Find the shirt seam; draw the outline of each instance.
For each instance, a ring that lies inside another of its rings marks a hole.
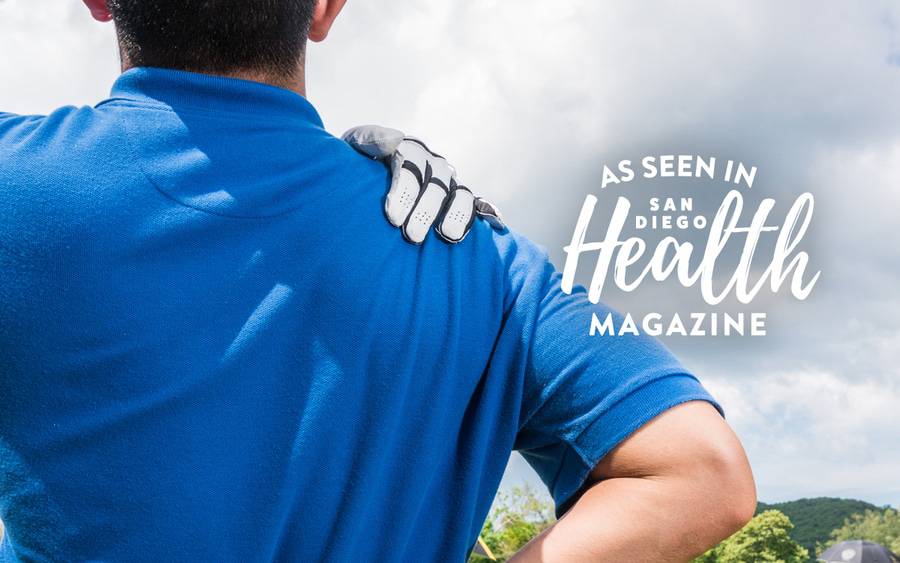
[[[277,213],[261,215],[249,215],[227,214],[196,206],[181,200],[170,194],[159,185],[146,171],[142,161],[138,156],[138,150],[136,145],[132,139],[131,131],[126,121],[123,120],[121,124],[125,142],[133,162],[136,162],[142,176],[150,185],[160,195],[176,204],[189,209],[212,216],[227,219],[254,220],[265,220],[281,218],[297,211],[303,207],[302,204]],[[167,111],[161,108],[152,108],[162,111]]]
[[[125,98],[114,98],[100,102],[94,108],[98,109],[109,106],[116,107],[130,107],[168,113],[191,115],[205,117],[223,118],[235,121],[246,121],[250,119],[256,122],[275,124],[282,124],[286,121],[299,121],[310,124],[319,129],[324,130],[323,126],[316,120],[304,120],[295,115],[288,115],[280,119],[267,118],[259,114],[238,112],[225,110],[219,111],[212,111],[193,106],[187,106],[175,107],[162,104]]]

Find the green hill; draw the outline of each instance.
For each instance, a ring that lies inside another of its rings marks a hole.
[[[832,530],[841,526],[846,518],[855,513],[862,513],[866,510],[878,510],[882,508],[860,500],[820,497],[821,498],[802,499],[774,504],[758,503],[757,513],[770,509],[776,509],[787,515],[795,526],[791,533],[791,537],[809,550],[810,554],[814,556],[817,542],[827,542]]]

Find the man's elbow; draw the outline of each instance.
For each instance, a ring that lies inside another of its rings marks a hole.
[[[755,487],[749,471],[749,467],[747,467],[743,477],[736,481],[733,490],[735,491],[726,502],[727,506],[723,515],[723,521],[730,524],[730,529],[726,536],[727,537],[741,529],[752,519],[755,514],[757,507],[757,499]],[[732,481],[726,481],[727,484]]]
[[[658,531],[669,552],[687,557],[702,553],[743,527],[754,515],[756,508],[756,490],[749,463],[738,438],[718,412],[710,404],[700,401],[692,401],[666,411],[639,430],[598,463],[592,476],[601,481],[619,477],[644,479],[655,492],[653,504],[655,510],[663,509],[666,521]]]
[[[744,527],[755,514],[757,503],[755,483],[747,457],[737,436],[720,416],[707,408],[696,412],[697,418],[685,422],[676,440],[679,453],[671,458],[673,472],[679,476],[685,493],[683,498],[685,519],[684,526],[688,536],[699,539],[697,547],[705,551]]]
[[[722,540],[744,527],[754,516],[757,506],[756,488],[751,470],[745,454],[737,441],[732,444],[719,444],[707,454],[706,469],[701,477],[703,489],[712,493],[713,516],[718,525],[717,527]]]

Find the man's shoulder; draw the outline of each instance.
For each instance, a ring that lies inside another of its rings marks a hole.
[[[100,187],[121,176],[129,155],[121,149],[121,138],[115,123],[95,108],[66,106],[44,115],[21,115],[6,113],[0,115],[0,207],[16,210],[6,218],[7,226],[11,222],[17,228],[62,221],[72,224],[77,223],[77,215],[90,209],[99,214],[98,195],[108,195]]]
[[[39,131],[42,125],[47,119],[47,115],[24,115],[4,112],[0,112],[0,154],[8,155],[13,149],[19,149],[33,136],[36,131]]]
[[[96,148],[96,143],[103,135],[105,119],[98,110],[89,106],[63,106],[45,115],[26,115],[0,112],[0,155],[3,155],[5,167],[9,171],[9,166],[16,164],[22,169],[15,172],[22,173],[29,169],[46,168],[47,162],[63,162],[68,158],[74,157],[81,149]]]
[[[93,112],[93,108],[89,107],[63,106],[47,114],[20,114],[0,111],[0,142],[6,144],[17,141],[28,141],[30,135],[37,133],[45,133],[53,131],[53,128],[64,124],[74,116],[88,112]]]
[[[449,245],[441,241],[433,241],[447,248],[450,255],[456,252],[469,254],[466,259],[483,266],[490,265],[502,290],[505,312],[516,303],[523,306],[523,300],[531,303],[528,307],[538,307],[539,303],[532,303],[549,283],[556,271],[550,260],[546,249],[522,233],[510,228],[496,229],[482,219],[476,219],[469,236],[461,244]]]
[[[26,115],[0,111],[0,134],[3,134],[15,127],[30,122],[35,123],[46,118],[45,115]]]
[[[499,230],[493,228],[483,220],[479,220],[480,230],[485,232],[487,238],[500,260],[507,276],[514,280],[527,276],[538,274],[545,274],[548,268],[552,271],[552,267],[547,249],[519,231],[508,228]]]

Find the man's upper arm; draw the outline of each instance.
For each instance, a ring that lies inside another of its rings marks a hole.
[[[602,304],[592,305],[581,287],[569,295],[561,291],[559,274],[549,263],[546,254],[524,238],[515,236],[515,256],[507,260],[509,287],[505,330],[521,331],[525,357],[522,361],[523,390],[519,429],[515,446],[537,472],[548,487],[561,513],[575,500],[600,460],[647,422],[673,407],[691,401],[704,401],[718,408],[711,396],[658,340],[644,335],[589,335],[592,313],[603,319],[610,313],[619,327],[622,317]]]
[[[713,520],[704,524],[705,532],[715,537],[725,537],[741,527],[752,517],[757,507],[754,481],[746,455],[737,437],[717,410],[706,402],[692,401],[680,405],[661,414],[644,425],[623,441],[600,460],[591,473],[585,488],[599,482],[611,479],[645,479],[660,484],[667,484],[672,493],[685,500],[679,503],[692,505],[683,507],[682,515],[695,521],[704,518]]]
[[[590,475],[591,482],[614,478],[666,477],[690,472],[692,467],[703,467],[714,470],[718,466],[737,466],[746,464],[746,459],[737,438],[716,409],[704,402],[688,402],[665,412],[648,422],[623,441],[599,461]]]

